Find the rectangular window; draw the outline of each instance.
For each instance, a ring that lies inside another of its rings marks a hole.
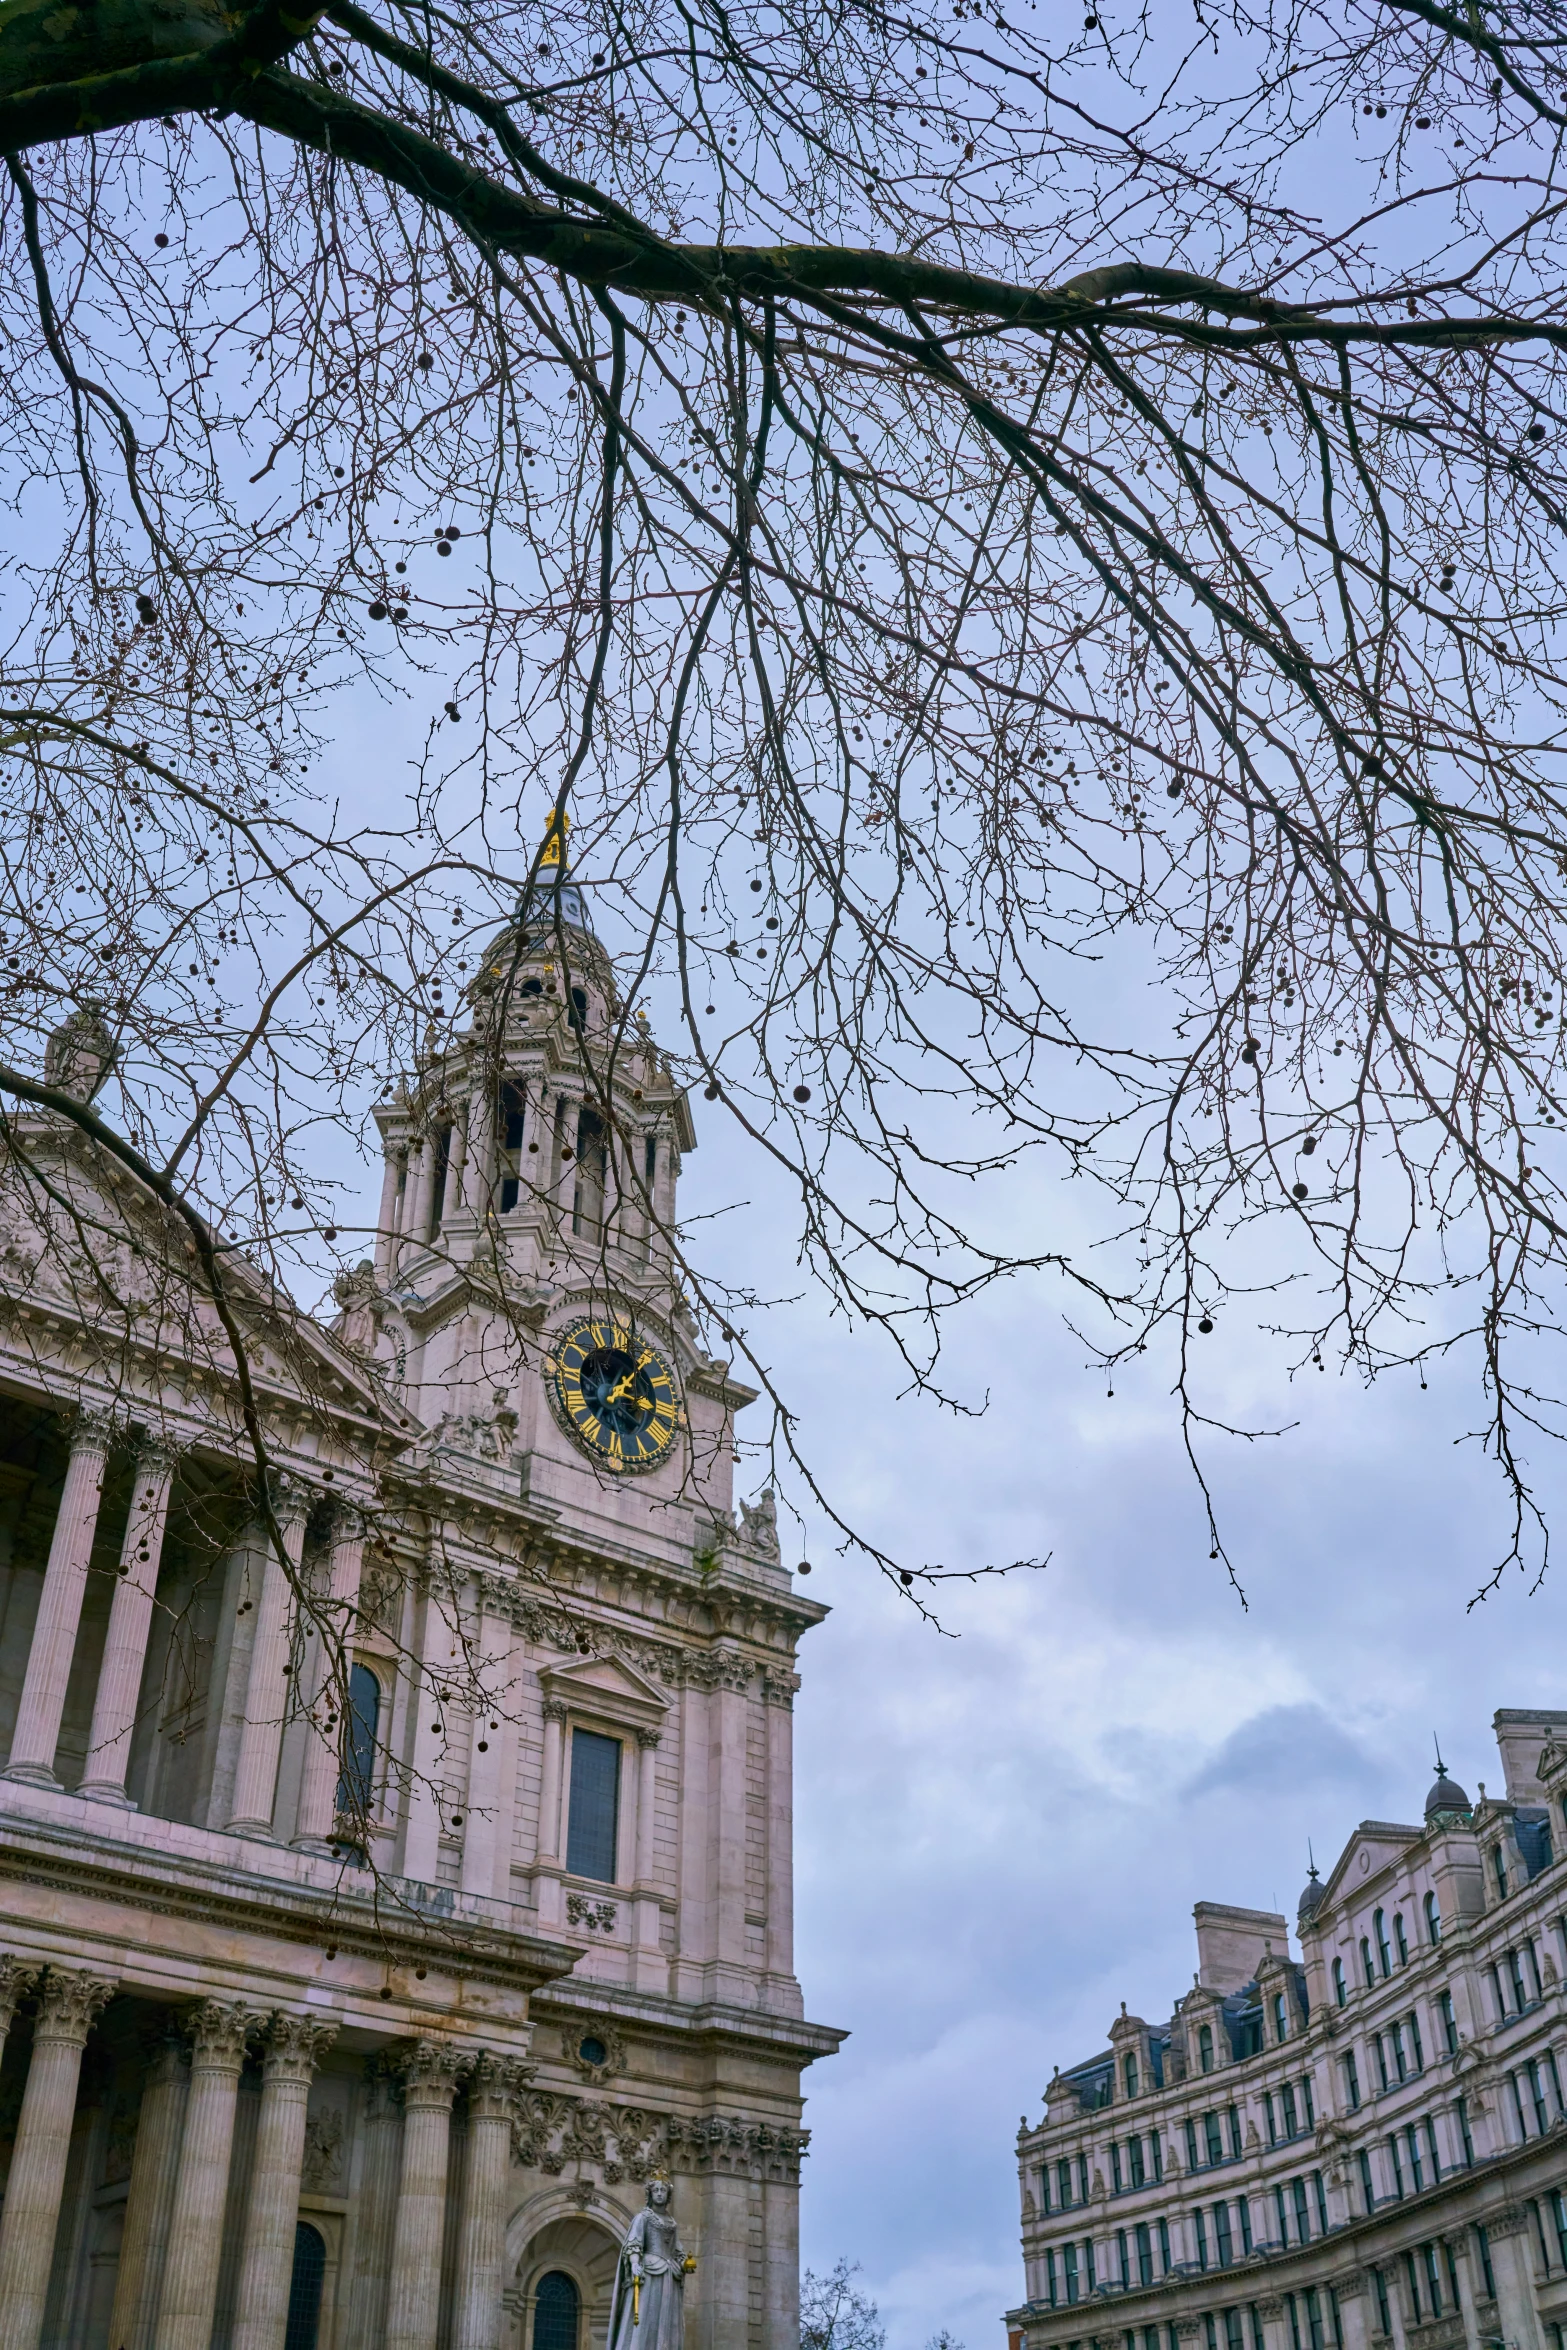
[[[1281,2091],[1281,2107],[1283,2128],[1286,2139],[1292,2139],[1299,2134],[1297,2107],[1293,2085],[1285,2082]]]
[[[1453,2000],[1451,1992],[1444,1989],[1438,1996],[1438,2008],[1446,2050],[1450,2054],[1457,2054],[1459,2039]]]
[[[1160,2133],[1156,2130],[1149,2135],[1149,2145],[1153,2180],[1157,2183],[1162,2183],[1163,2174],[1162,2159],[1162,2147]]]
[[[1428,2241],[1421,2249],[1427,2295],[1432,2317],[1441,2315],[1443,2303],[1440,2275],[1438,2248],[1435,2243]]]
[[[1519,1950],[1515,1947],[1505,1952],[1509,1984],[1517,2011],[1521,2013],[1530,2003],[1523,1972]]]
[[[1204,2327],[1206,2350],[1218,2350],[1218,2343],[1215,2319],[1213,2313],[1204,2313]]]
[[[1384,2273],[1380,2268],[1375,2266],[1370,2270],[1373,2292],[1377,2308],[1379,2333],[1385,2337],[1391,2336],[1392,2330],[1389,2300]]]
[[[1533,1999],[1537,2002],[1543,1997],[1543,1993],[1534,1943],[1532,1937],[1522,1945],[1528,1975],[1531,1980]]]
[[[1258,2304],[1250,2304],[1247,2311],[1251,2341],[1251,2350],[1266,2350],[1266,2338]]]
[[[1288,2246],[1289,2240],[1286,2205],[1284,2188],[1281,2184],[1273,2189],[1274,2196],[1278,2244],[1282,2247]]]
[[[1328,2230],[1328,2214],[1323,2173],[1319,2170],[1312,2173],[1312,2185],[1320,2235],[1326,2236]]]
[[[1310,2130],[1315,2128],[1315,2117],[1312,2078],[1309,2074],[1302,2078],[1301,2086],[1302,2100],[1306,2128]]]
[[[1295,2221],[1299,2243],[1304,2245],[1310,2242],[1310,2223],[1306,2180],[1297,2177],[1292,2183],[1292,2191]]]
[[[1239,2232],[1243,2253],[1249,2255],[1253,2249],[1253,2242],[1249,2199],[1244,2196],[1237,2199],[1236,2209]]]
[[[1494,1964],[1487,1968],[1487,1975],[1492,1989],[1498,2020],[1505,2021],[1508,2013],[1499,1970]]]
[[[1548,2128],[1550,2119],[1546,2098],[1543,2073],[1538,2062],[1531,2059],[1527,2066],[1527,2071],[1538,2134],[1544,2135]]]
[[[1039,2198],[1041,2211],[1047,2215],[1051,2209],[1051,2186],[1049,2168],[1046,2164],[1039,2170]]]
[[[1061,2210],[1070,2209],[1072,2202],[1072,2178],[1070,2158],[1063,2158],[1058,2161],[1057,2170],[1058,2203]]]
[[[1412,2012],[1407,2019],[1410,2041],[1413,2070],[1417,2073],[1423,2072],[1424,2068],[1423,2046],[1419,2027],[1418,2016]]]
[[[1450,2304],[1453,2311],[1458,2312],[1461,2308],[1458,2274],[1451,2239],[1443,2238],[1442,2245]]]
[[[1205,2148],[1207,2163],[1211,2166],[1221,2163],[1224,2155],[1220,2118],[1217,2112],[1211,2111],[1202,2116]]]
[[[1544,2061],[1551,2082],[1557,2116],[1567,2113],[1567,2106],[1564,2107],[1560,2075],[1554,2050],[1547,2049]]]
[[[1068,2242],[1062,2248],[1065,2296],[1068,2305],[1075,2305],[1079,2297],[1079,2275],[1076,2243]]]
[[[1139,2137],[1134,2137],[1128,2143],[1128,2156],[1130,2185],[1134,2189],[1144,2186],[1146,2174],[1145,2169],[1143,2140]]]
[[[1484,2225],[1477,2223],[1475,2229],[1477,2247],[1480,2253],[1482,2273],[1487,2299],[1496,2300],[1496,2288],[1494,2271],[1490,2252],[1488,2232]]]
[[[1189,2173],[1194,2173],[1201,2167],[1198,2156],[1195,2124],[1190,2118],[1185,2121],[1185,2133],[1187,2157],[1187,2168]]]
[[[1521,2141],[1527,2139],[1528,2133],[1519,2074],[1515,2072],[1508,2076]]]
[[[1351,2049],[1343,2059],[1343,2071],[1347,2101],[1351,2111],[1359,2110],[1361,2095],[1355,2054]]]
[[[1123,2190],[1122,2156],[1119,2143],[1112,2141],[1110,2149],[1112,2180],[1112,2192],[1119,2193]]]
[[[1204,2211],[1199,2206],[1194,2213],[1194,2222],[1197,2266],[1200,2270],[1205,2272],[1209,2266],[1206,2217]]]
[[[1131,2285],[1130,2247],[1127,2232],[1123,2229],[1117,2231],[1117,2248],[1119,2279],[1122,2290],[1129,2290]]]
[[[1278,2144],[1278,2135],[1273,2098],[1270,2092],[1265,2091],[1263,2097],[1265,2120],[1269,2146]]]
[[[1098,2282],[1096,2272],[1095,2249],[1093,2241],[1089,2239],[1083,2242],[1083,2266],[1089,2291],[1095,2289]]]
[[[1492,1848],[1493,1878],[1498,1899],[1506,1900],[1508,1892],[1508,1876],[1505,1856],[1503,1846],[1499,1843]]]
[[[1135,2229],[1135,2239],[1138,2279],[1141,2286],[1148,2287],[1154,2283],[1155,2277],[1151,2232],[1147,2223],[1141,2223]]]
[[[1418,2194],[1423,2190],[1424,2180],[1420,2146],[1417,2125],[1409,2125],[1405,2132],[1405,2143],[1409,2161],[1412,2191]]]
[[[1434,2120],[1428,2116],[1424,2124],[1431,2174],[1433,2184],[1439,2184],[1443,2175]]]
[[[1240,2160],[1243,2152],[1243,2141],[1241,2119],[1238,2107],[1232,2105],[1228,2110],[1228,2126],[1230,2153],[1233,2159]]]
[[[1401,2084],[1406,2078],[1408,2069],[1403,2024],[1396,2020],[1391,2026],[1390,2035],[1394,2066],[1397,2078]]]
[[[1088,2157],[1086,2152],[1077,2154],[1077,2201],[1081,2204],[1086,2204],[1089,2199],[1089,2186]]]
[[[1045,2253],[1047,2296],[1049,2304],[1052,2308],[1058,2306],[1058,2288],[1056,2255],[1054,2249],[1050,2248]]]
[[[1455,2102],[1454,2113],[1457,2122],[1465,2167],[1472,2167],[1475,2160],[1466,2096],[1461,2095]]]
[[[1561,2190],[1553,2190],[1549,2198],[1550,2211],[1558,2247],[1561,2266],[1567,2271],[1567,2198]]]
[[[1379,2033],[1373,2035],[1372,2044],[1376,2062],[1381,2091],[1385,2093],[1389,2089],[1390,2079],[1383,2036]]]
[[[1327,2290],[1334,2350],[1344,2350],[1344,2341],[1342,2321],[1338,2297],[1334,2287],[1330,2285]]]
[[[1418,2268],[1414,2252],[1410,2250],[1403,2255],[1406,2274],[1406,2283],[1413,2322],[1418,2325],[1423,2315]]]
[[[567,1873],[608,1883],[615,1882],[621,1754],[621,1741],[576,1727],[572,1739],[567,1848]]]
[[[1166,2276],[1170,2273],[1173,2264],[1168,2222],[1161,2218],[1157,2223],[1158,2233],[1161,2275]]]
[[[1403,2199],[1405,2193],[1402,2164],[1397,2136],[1393,2135],[1387,2142],[1394,2194],[1397,2199]]]
[[[1306,2318],[1311,2350],[1326,2350],[1320,2294],[1317,2288],[1306,2288],[1304,2296]]]
[[[1303,2350],[1303,2346],[1296,2297],[1293,2293],[1288,2293],[1283,2296],[1290,2330],[1291,2350]]]
[[[1225,2350],[1244,2350],[1244,2339],[1241,2313],[1238,2308],[1232,2307],[1225,2310],[1223,2314],[1225,2334]]]
[[[1215,2258],[1218,2266],[1222,2268],[1230,2266],[1233,2260],[1233,2245],[1230,2210],[1227,2202],[1219,2202],[1213,2208]]]
[[[1361,2149],[1358,2155],[1364,2214],[1369,2217],[1375,2210],[1376,2200],[1369,2151]]]

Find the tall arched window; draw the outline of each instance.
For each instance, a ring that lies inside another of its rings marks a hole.
[[[1384,1979],[1390,1976],[1392,1968],[1392,1955],[1387,1933],[1385,1915],[1379,1907],[1374,1913],[1373,1927],[1381,1973]]]
[[[536,2293],[531,2350],[578,2350],[580,2307],[580,2297],[574,2280],[567,2273],[556,2270],[546,2273],[539,2281]]]
[[[1273,2009],[1275,2039],[1278,2044],[1282,2044],[1288,2039],[1287,2009],[1285,1995],[1281,1993],[1274,1994]]]
[[[1334,1958],[1332,1966],[1332,1978],[1336,2004],[1341,2008],[1347,2004],[1347,1987],[1342,1959]]]
[[[302,2221],[296,2224],[292,2276],[283,2350],[317,2350],[325,2259],[324,2239],[314,2226]]]
[[[1139,2084],[1139,2069],[1137,2057],[1129,2053],[1123,2058],[1123,2075],[1126,2096],[1130,2099],[1138,2096]]]
[[[349,1674],[349,1717],[344,1730],[341,1769],[336,1798],[337,1814],[357,1827],[368,1820],[374,1791],[376,1738],[382,1693],[375,1675],[364,1664],[354,1663]]]
[[[1439,1906],[1434,1891],[1427,1891],[1424,1900],[1424,1914],[1428,1939],[1433,1946],[1439,1944],[1441,1937],[1441,1922]]]
[[[1366,1936],[1361,1936],[1360,1941],[1360,1950],[1365,1987],[1373,1987],[1376,1978],[1370,1943]]]
[[[1199,2064],[1201,2072],[1205,2074],[1212,2071],[1214,2064],[1214,2037],[1211,2025],[1205,2023],[1199,2028],[1198,2041]]]
[[[1393,1923],[1394,1937],[1400,1965],[1407,1964],[1409,1954],[1404,1921],[1402,1913],[1396,1913]]]

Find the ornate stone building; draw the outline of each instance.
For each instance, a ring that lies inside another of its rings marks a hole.
[[[466,1024],[380,1109],[387,1172],[374,1261],[343,1282],[331,1328],[292,1315],[236,1257],[222,1316],[190,1279],[197,1243],[64,1114],[23,1121],[0,1185],[0,2173],[0,2350],[586,2350],[603,2342],[617,2242],[655,2170],[670,2174],[682,2232],[700,2262],[686,2292],[693,2350],[796,2350],[801,2071],[842,2037],[805,2021],[791,1954],[791,1709],[798,1637],[823,1616],[782,1566],[770,1498],[733,1510],[733,1415],[752,1395],[702,1351],[663,1238],[692,1129],[683,1095],[645,1030],[607,1061],[616,985],[581,892],[558,872],[482,956]],[[59,1080],[85,1096],[104,1057],[76,1033],[56,1053]]]
[[[1015,2350],[1490,2350],[1564,2350],[1567,2309],[1567,1707],[1556,1713],[1504,1710],[1494,1717],[1506,1793],[1474,1801],[1440,1773],[1419,1826],[1363,1821],[1324,1882],[1313,1871],[1299,1907],[1300,1962],[1291,1957],[1283,1915],[1197,1904],[1198,1973],[1165,2024],[1120,2013],[1102,2052],[1051,2079],[1045,2120],[1017,2138],[1028,2298],[1007,2320]]]

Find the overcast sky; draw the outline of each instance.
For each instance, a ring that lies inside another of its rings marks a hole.
[[[1096,2051],[1121,2001],[1150,2020],[1165,2017],[1195,1968],[1191,1907],[1200,1898],[1295,1911],[1311,1839],[1325,1871],[1361,1817],[1418,1821],[1432,1776],[1432,1730],[1462,1784],[1502,1780],[1488,1724],[1497,1705],[1567,1705],[1559,1582],[1530,1597],[1520,1579],[1469,1609],[1506,1533],[1494,1477],[1473,1447],[1454,1446],[1475,1400],[1452,1373],[1366,1392],[1326,1374],[1295,1391],[1234,1308],[1212,1339],[1229,1403],[1299,1427],[1270,1444],[1216,1446],[1210,1455],[1247,1607],[1213,1564],[1160,1373],[1106,1390],[1060,1322],[1060,1298],[1016,1291],[969,1320],[953,1366],[993,1401],[977,1422],[903,1401],[872,1340],[829,1324],[809,1300],[758,1319],[763,1351],[805,1413],[804,1439],[866,1531],[907,1558],[959,1566],[1050,1553],[1046,1571],[955,1592],[946,1610],[956,1640],[933,1635],[864,1568],[836,1561],[823,1533],[808,1535],[812,1591],[835,1611],[804,1645],[797,1717],[798,1962],[809,2014],[853,2033],[841,2056],[808,2074],[805,2259],[858,2258],[896,2350],[919,2350],[943,2323],[971,2350],[1000,2341],[999,2313],[1022,2296],[1012,2144],[1020,2113],[1036,2121],[1052,2066]],[[770,1220],[753,1214],[713,1227],[713,1258],[784,1286],[788,1266],[757,1255]],[[732,1194],[739,1173],[710,1117],[687,1176],[688,1205]],[[1046,1226],[1069,1208],[1044,1185],[1025,1204]],[[1544,1459],[1541,1482],[1560,1499],[1561,1469]]]

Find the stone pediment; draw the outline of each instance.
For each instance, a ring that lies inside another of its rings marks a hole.
[[[1359,1887],[1380,1871],[1401,1861],[1409,1847],[1421,1841],[1424,1833],[1420,1827],[1399,1823],[1364,1821],[1357,1827],[1326,1880],[1326,1907],[1329,1902],[1353,1899]]]
[[[595,1712],[637,1728],[658,1729],[669,1711],[669,1698],[648,1678],[620,1657],[601,1656],[541,1669],[539,1679],[546,1696],[585,1713]]]

